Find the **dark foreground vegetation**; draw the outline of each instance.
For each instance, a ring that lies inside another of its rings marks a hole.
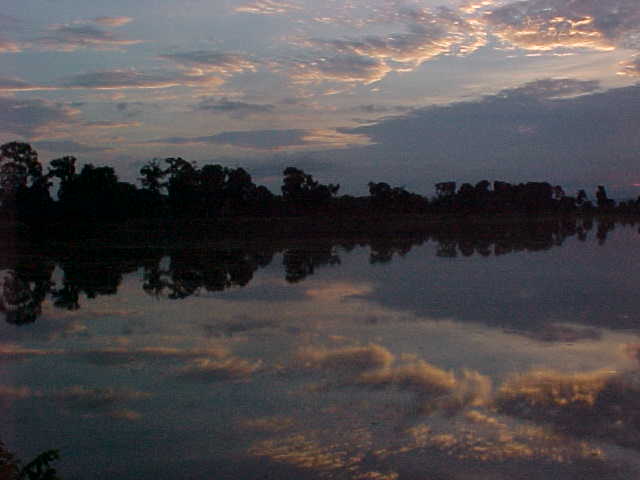
[[[0,218],[7,224],[60,226],[59,231],[69,231],[68,226],[130,224],[151,231],[163,225],[169,229],[191,225],[224,226],[231,232],[250,227],[268,231],[282,229],[284,234],[306,229],[331,231],[379,229],[386,224],[404,225],[406,231],[419,228],[424,221],[477,216],[492,217],[586,214],[640,214],[640,199],[618,203],[608,198],[605,187],[599,186],[592,201],[584,190],[569,196],[562,188],[545,182],[512,183],[482,180],[474,185],[467,183],[457,186],[455,182],[436,183],[436,195],[430,198],[381,182],[369,182],[369,196],[338,195],[340,185],[322,184],[300,169],[289,167],[284,170],[280,196],[263,186],[256,185],[247,170],[210,164],[200,167],[181,158],[153,159],[140,169],[139,186],[119,180],[112,167],[87,164],[78,172],[76,157],[66,156],[52,160],[44,167],[37,153],[28,143],[12,142],[0,146]]]
[[[25,465],[12,453],[7,450],[2,442],[0,442],[0,480],[59,480],[56,469],[51,466],[51,463],[59,459],[59,455],[57,451],[53,450],[46,451],[40,454],[34,459]]]

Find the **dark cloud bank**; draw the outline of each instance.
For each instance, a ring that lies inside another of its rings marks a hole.
[[[514,181],[545,180],[575,188],[601,183],[620,189],[631,185],[640,175],[637,153],[640,149],[640,85],[599,92],[597,82],[570,80],[547,80],[533,82],[474,101],[417,109],[405,115],[386,118],[374,124],[342,130],[346,133],[367,135],[375,145],[354,149],[331,152],[331,158],[354,164],[366,162],[372,178],[345,181],[344,184],[359,183],[365,185],[368,180],[391,180],[422,193],[433,194],[433,183],[445,180],[478,181],[484,178]]]

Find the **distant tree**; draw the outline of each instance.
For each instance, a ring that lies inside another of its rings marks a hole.
[[[29,144],[20,142],[11,142],[0,146],[0,203],[6,212],[14,215],[19,202],[22,206],[22,210],[29,214],[36,210],[41,202],[47,202],[49,184],[46,177],[42,176],[42,167],[38,159],[38,154]]]
[[[165,172],[168,176],[167,187],[169,203],[175,215],[186,215],[199,213],[202,207],[201,202],[199,172],[195,164],[187,161],[179,157],[175,158],[168,158],[164,160],[169,165]]]
[[[31,185],[39,180],[42,176],[42,167],[39,161],[37,152],[27,143],[15,142],[11,142],[0,146],[0,187],[4,195],[9,195],[14,194],[21,187],[25,187]]]
[[[597,187],[596,198],[598,208],[609,208],[614,206],[615,202],[608,198],[606,190],[604,186],[601,185]]]
[[[113,167],[96,167],[91,164],[86,164],[78,175],[74,176],[72,180],[59,193],[59,202],[63,215],[89,221],[93,221],[101,219],[122,219],[132,214],[137,206],[133,194],[136,188],[132,185],[119,182]]]
[[[451,181],[447,182],[440,182],[435,185],[438,198],[445,198],[454,196],[456,191],[456,182]]]
[[[284,200],[295,205],[300,208],[305,209],[314,209],[327,204],[338,192],[340,186],[331,184],[325,185],[321,184],[313,179],[312,175],[307,174],[302,170],[293,167],[289,167],[284,170],[283,184],[281,188]]]
[[[77,160],[74,156],[64,156],[50,161],[50,166],[47,175],[50,177],[56,177],[60,180],[62,189],[63,188],[72,182],[76,175],[76,169],[75,165]]]
[[[587,196],[586,191],[582,189],[578,191],[576,199],[576,205],[579,207],[583,206],[583,205],[587,200]]]
[[[528,183],[518,186],[516,197],[518,207],[531,214],[539,212],[553,210],[554,206],[553,198],[554,192],[553,188],[548,182],[526,182]]]
[[[374,209],[379,210],[391,207],[392,198],[393,194],[392,189],[388,183],[382,182],[377,183],[369,182],[368,185],[370,195],[371,205]]]
[[[486,180],[482,180],[475,185],[475,191],[479,194],[485,194],[489,192],[489,188],[491,184],[490,182]]]
[[[167,172],[162,169],[158,160],[157,159],[153,159],[143,166],[140,170],[141,177],[139,179],[143,188],[155,194],[160,194],[162,189],[165,187],[163,180]]]
[[[561,200],[565,197],[565,193],[563,188],[559,185],[558,185],[554,187],[553,188],[553,198],[556,200]]]
[[[227,171],[227,179],[224,187],[224,191],[226,202],[231,208],[233,210],[243,210],[251,201],[254,195],[256,187],[252,180],[251,176],[247,171],[242,168],[235,168]]]

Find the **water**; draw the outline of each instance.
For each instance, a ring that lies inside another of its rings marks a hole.
[[[7,250],[2,260],[4,321],[0,327],[0,400],[4,412],[0,435],[7,447],[27,459],[46,449],[60,449],[59,471],[66,479],[234,479],[425,479],[578,479],[640,479],[640,418],[639,329],[640,239],[634,226],[593,225],[534,225],[456,233],[455,229],[430,236],[237,244],[191,248],[69,247]]]

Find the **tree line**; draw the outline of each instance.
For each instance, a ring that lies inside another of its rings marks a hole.
[[[275,217],[322,215],[514,213],[531,215],[582,211],[640,213],[640,200],[617,203],[608,197],[604,186],[599,186],[592,201],[583,189],[574,196],[567,195],[561,186],[554,186],[546,182],[531,182],[516,184],[500,181],[457,184],[452,181],[436,183],[436,196],[430,198],[384,182],[368,182],[369,196],[338,195],[340,185],[321,183],[302,170],[292,166],[284,169],[280,195],[276,195],[266,187],[255,184],[250,174],[241,167],[233,168],[215,164],[198,165],[178,157],[151,160],[140,169],[139,186],[119,180],[113,167],[86,164],[78,171],[76,156],[65,156],[51,160],[45,170],[35,150],[27,143],[11,142],[0,146],[0,214],[5,217],[30,222],[70,219],[82,222],[115,221],[137,218],[218,218],[252,216]],[[55,186],[57,190],[56,200],[51,193]]]

